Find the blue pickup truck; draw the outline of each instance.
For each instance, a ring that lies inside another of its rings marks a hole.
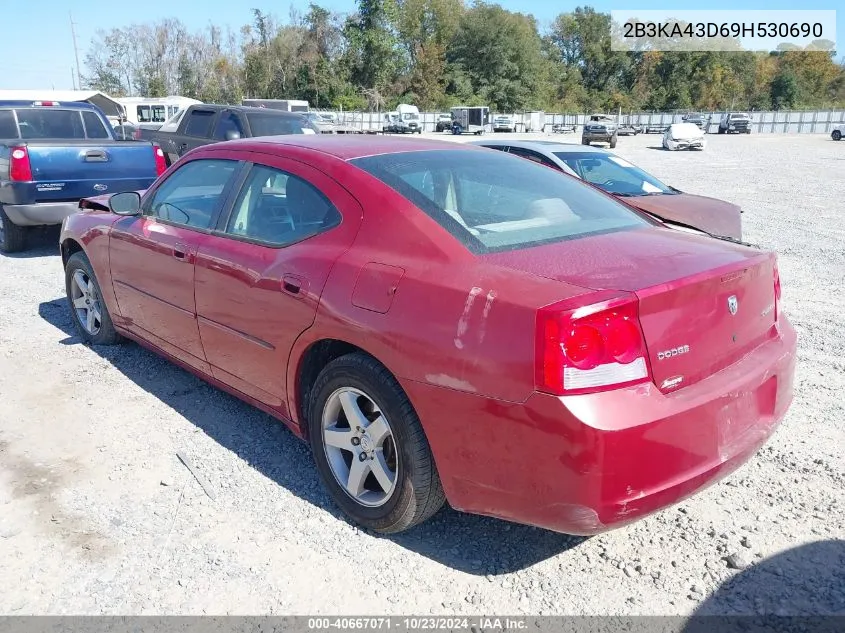
[[[166,168],[164,156],[158,144],[137,140],[116,140],[107,119],[99,108],[87,103],[68,103],[52,101],[0,101],[0,251],[10,253],[25,249],[27,235],[31,227],[61,224],[65,217],[77,211],[80,199],[91,196],[146,189]]]

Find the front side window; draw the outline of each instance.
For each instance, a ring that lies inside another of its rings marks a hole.
[[[226,232],[233,236],[254,240],[274,246],[283,246],[298,242],[337,226],[341,219],[340,213],[316,187],[299,177],[271,167],[254,165],[240,193],[227,223]]]
[[[170,222],[198,229],[209,229],[215,212],[220,205],[225,188],[238,166],[237,161],[225,160],[201,159],[189,162],[175,172],[156,190],[145,214]]]
[[[215,127],[214,135],[214,139],[227,140],[229,133],[234,133],[239,138],[244,136],[243,130],[237,117],[234,113],[226,111],[228,112],[222,112]]]
[[[529,161],[514,158],[498,152],[483,152],[472,150],[438,150],[387,154],[355,159],[351,162],[391,187],[430,216],[472,251],[480,253],[521,248],[606,232],[649,226],[649,222],[617,202],[573,178],[564,177],[560,173]]]
[[[606,191],[615,195],[630,196],[639,196],[653,194],[675,194],[674,190],[629,162],[617,156],[608,154],[601,154],[594,152],[555,152],[556,156],[562,160],[582,179],[593,184]]]

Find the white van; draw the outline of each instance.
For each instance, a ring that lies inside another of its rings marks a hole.
[[[136,126],[146,124],[163,124],[177,113],[191,105],[203,103],[199,100],[178,96],[171,96],[162,98],[132,97],[119,98],[115,100],[123,106],[127,122]]]
[[[401,130],[413,133],[422,133],[422,123],[419,110],[417,106],[406,104],[398,104],[396,111],[399,115],[401,123],[400,126],[408,130]]]

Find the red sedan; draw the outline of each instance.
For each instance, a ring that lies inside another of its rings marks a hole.
[[[226,142],[191,151],[143,193],[119,193],[67,219],[60,238],[69,301],[81,338],[96,345],[135,340],[283,421],[296,435],[309,440],[319,474],[335,501],[352,520],[381,532],[398,532],[426,520],[447,501],[454,508],[574,534],[591,534],[617,527],[687,497],[742,465],[773,432],[792,400],[796,334],[780,307],[780,285],[774,253],[668,229],[595,188],[518,157],[450,142],[345,136],[277,137]]]

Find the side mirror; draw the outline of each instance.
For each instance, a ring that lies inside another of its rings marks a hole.
[[[238,131],[232,130],[230,130],[226,132],[225,137],[227,141],[236,140],[241,138],[241,136]]]
[[[124,192],[115,194],[110,197],[108,202],[109,210],[117,215],[130,216],[139,215],[141,210],[141,195],[137,192]]]

